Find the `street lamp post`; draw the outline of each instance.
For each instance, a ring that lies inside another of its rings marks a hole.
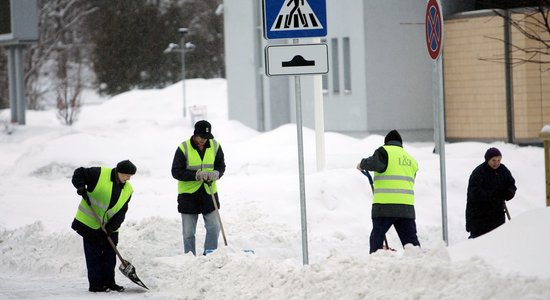
[[[189,42],[185,43],[185,37],[189,31],[187,28],[178,28],[178,32],[180,35],[180,43],[179,45],[175,43],[170,43],[163,53],[167,53],[180,52],[181,54],[181,70],[182,86],[183,108],[183,117],[186,118],[186,99],[185,80],[186,76],[185,75],[185,52],[195,49],[195,45]]]
[[[180,40],[181,63],[181,70],[182,84],[183,106],[183,117],[186,118],[186,101],[185,80],[185,36],[188,32],[188,28],[179,28],[178,31],[179,32],[181,37]]]

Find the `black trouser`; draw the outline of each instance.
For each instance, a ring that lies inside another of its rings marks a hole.
[[[92,240],[84,238],[83,239],[84,250],[86,261],[89,285],[90,288],[99,288],[105,286],[109,287],[115,284],[116,253],[105,237],[103,239],[97,240]],[[118,240],[118,233],[114,233],[110,235],[116,246]]]
[[[420,246],[417,236],[416,226],[415,219],[404,218],[386,217],[378,217],[372,219],[373,228],[371,232],[370,239],[370,254],[378,250],[383,248],[383,244],[384,238],[386,233],[393,224],[397,232],[401,242],[404,247],[407,244],[412,244],[415,246]]]

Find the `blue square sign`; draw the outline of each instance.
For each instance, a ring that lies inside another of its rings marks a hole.
[[[266,39],[287,39],[311,37],[322,37],[327,35],[326,10],[326,0],[263,0],[264,20],[264,34]]]

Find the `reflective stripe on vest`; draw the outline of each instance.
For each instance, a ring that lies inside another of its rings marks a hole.
[[[200,155],[196,149],[191,146],[191,139],[189,139],[178,146],[186,158],[186,169],[198,171],[198,170],[207,171],[214,171],[214,164],[219,145],[217,141],[213,139],[209,139],[209,145],[211,146],[206,149],[202,160]],[[192,181],[178,181],[178,194],[189,193],[194,193],[204,184],[207,193],[210,194],[210,189],[203,182],[194,180]],[[215,180],[212,184],[213,193],[217,193],[217,188]]]
[[[100,176],[96,185],[93,191],[88,193],[89,198],[93,208],[102,223],[105,224],[126,204],[133,192],[133,188],[129,182],[126,182],[115,205],[110,209],[107,209],[111,198],[113,183],[110,178],[112,170],[111,168],[101,167]],[[99,229],[101,225],[97,221],[92,212],[90,207],[83,198],[82,198],[76,215],[76,219],[87,226],[93,229]]]
[[[415,175],[418,169],[418,165],[415,159],[410,156],[405,150],[398,146],[391,146],[385,145],[384,148],[388,154],[388,162],[386,171],[382,173],[374,172],[374,196],[373,203],[386,204],[399,204],[414,205],[414,185]]]

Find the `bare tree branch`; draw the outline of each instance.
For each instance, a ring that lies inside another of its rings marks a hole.
[[[511,57],[509,63],[513,66],[529,63],[544,65],[550,65],[550,22],[549,18],[550,12],[550,0],[539,0],[537,6],[508,10],[492,9],[496,16],[502,18],[504,22],[508,24],[526,39],[531,42],[526,45],[519,44],[513,40],[508,40],[504,38],[498,37],[485,36],[485,38],[502,42],[505,46],[510,48]],[[506,63],[506,59],[503,54],[478,59],[482,61]]]

